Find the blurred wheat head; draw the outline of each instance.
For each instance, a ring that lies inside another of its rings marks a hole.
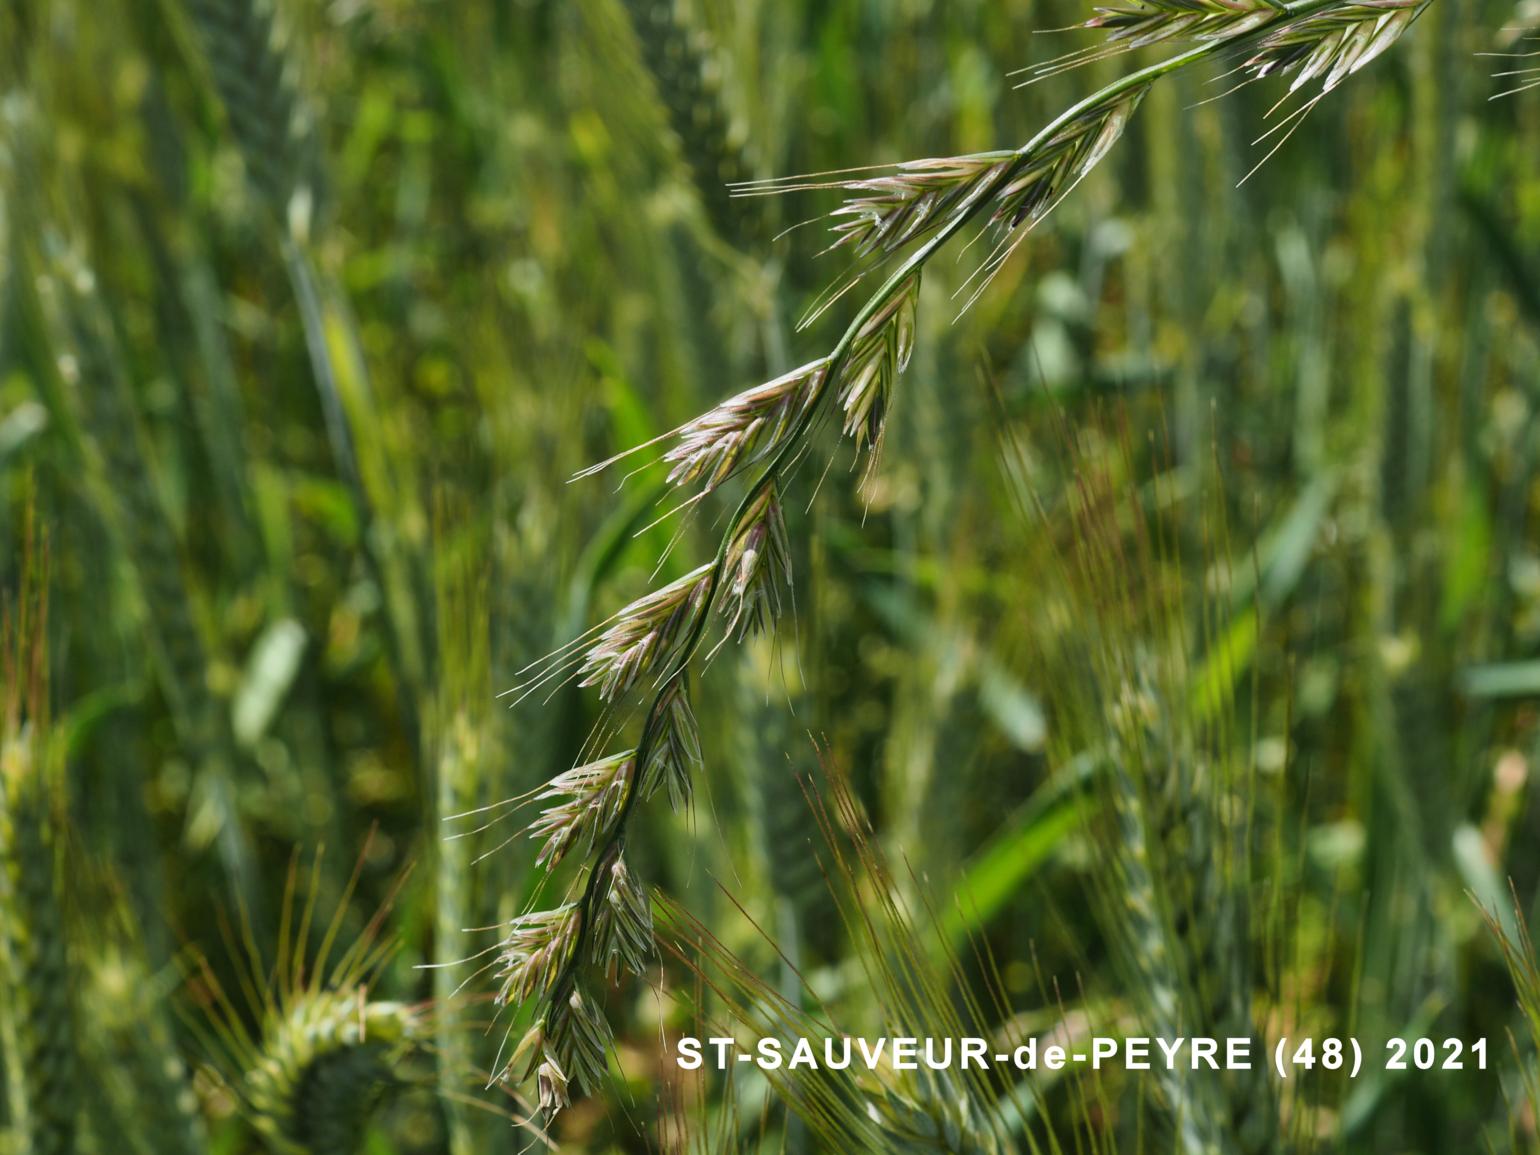
[[[77,1147],[80,1084],[76,996],[67,933],[70,910],[65,871],[66,831],[62,751],[50,729],[47,641],[48,586],[46,552],[39,552],[39,535],[28,517],[20,589],[6,599],[0,626],[0,845],[0,1050],[4,1060],[9,1121],[25,1155],[64,1155]]]
[[[318,853],[310,870],[304,874],[292,863],[283,903],[275,958],[267,962],[244,911],[225,935],[240,986],[232,997],[207,959],[197,958],[188,978],[184,1018],[207,1054],[206,1073],[274,1149],[298,1155],[351,1152],[359,1149],[373,1115],[389,1095],[421,1081],[407,1071],[411,1057],[424,1055],[434,1039],[436,1008],[377,998],[373,990],[398,944],[384,929],[391,903],[380,908],[350,943],[339,943],[358,876],[356,869],[328,924],[316,926],[322,858]]]
[[[1060,761],[1090,760],[1099,805],[1087,822],[1093,904],[1123,984],[1128,1007],[1143,1033],[1162,1039],[1200,1037],[1250,1039],[1257,1055],[1265,1050],[1264,1028],[1276,1005],[1254,963],[1277,949],[1282,928],[1262,897],[1276,873],[1274,838],[1281,834],[1273,797],[1236,729],[1246,683],[1216,622],[1227,620],[1230,557],[1223,515],[1200,497],[1204,571],[1218,575],[1217,589],[1190,590],[1184,578],[1189,561],[1166,469],[1145,484],[1125,426],[1096,457],[1072,453],[1071,539],[1051,565],[1061,630],[1050,631],[1039,659],[1061,673],[1047,696]],[[1258,1061],[1249,1070],[1206,1073],[1167,1069],[1156,1074],[1175,1150],[1191,1153],[1291,1151],[1299,1120],[1283,1123],[1279,1088]]]

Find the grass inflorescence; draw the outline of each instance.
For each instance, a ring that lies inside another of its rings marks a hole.
[[[1109,155],[1153,85],[1204,60],[1241,54],[1250,79],[1290,74],[1294,89],[1318,82],[1322,96],[1395,42],[1427,4],[1362,5],[1330,0],[1296,0],[1234,19],[1190,22],[1187,7],[1152,5],[1094,17],[1088,27],[1106,27],[1112,47],[1127,47],[1129,12],[1149,21],[1137,43],[1190,42],[1179,54],[1130,72],[1062,113],[1020,149],[904,164],[885,174],[778,180],[738,186],[747,196],[824,189],[842,190],[847,200],[831,214],[835,249],[852,249],[862,267],[821,297],[806,320],[810,324],[885,265],[888,270],[827,356],[724,402],[667,437],[668,484],[695,491],[683,500],[687,509],[736,479],[744,493],[726,522],[715,559],[632,603],[595,631],[532,667],[521,697],[573,674],[612,707],[625,695],[642,695],[640,741],[631,749],[602,756],[559,775],[535,801],[550,802],[529,830],[543,844],[537,862],[552,868],[577,844],[591,865],[579,899],[533,950],[520,926],[520,946],[505,957],[505,973],[520,974],[539,960],[543,981],[504,981],[504,1000],[515,1004],[538,998],[547,1008],[517,1053],[536,1053],[547,1103],[566,1103],[568,1069],[581,1050],[587,1086],[602,1075],[597,1044],[608,1036],[577,977],[598,959],[591,938],[595,912],[608,895],[605,865],[622,853],[642,778],[680,776],[681,752],[699,747],[693,732],[682,740],[673,731],[689,713],[690,675],[707,640],[714,610],[726,618],[728,637],[773,626],[790,575],[781,498],[793,475],[815,453],[813,434],[832,418],[872,472],[879,459],[895,390],[914,353],[922,277],[928,263],[975,221],[998,239],[966,291],[975,299],[1029,235]],[[1163,20],[1167,36],[1152,32]]]

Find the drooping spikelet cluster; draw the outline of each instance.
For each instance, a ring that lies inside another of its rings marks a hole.
[[[1168,41],[1190,45],[1177,55],[1113,82],[1065,112],[1020,149],[905,163],[880,176],[801,178],[738,185],[737,196],[758,196],[798,190],[839,190],[848,198],[831,212],[832,248],[853,252],[861,267],[813,306],[810,324],[881,265],[897,265],[858,309],[829,354],[723,402],[662,439],[669,486],[690,491],[684,509],[737,482],[744,494],[726,524],[713,560],[635,601],[607,622],[524,671],[521,695],[570,676],[593,688],[612,713],[640,698],[640,740],[560,775],[535,798],[547,804],[530,826],[541,865],[552,870],[582,849],[585,872],[574,899],[553,911],[525,915],[511,923],[502,946],[500,1000],[511,1007],[538,1000],[534,1023],[501,1075],[536,1079],[547,1111],[565,1106],[574,1086],[590,1088],[605,1076],[609,1030],[582,980],[589,971],[645,970],[652,936],[647,891],[624,861],[626,833],[638,799],[665,786],[675,806],[687,805],[701,750],[690,700],[690,674],[715,619],[736,640],[774,627],[792,578],[782,499],[792,475],[813,450],[813,434],[829,422],[875,465],[895,391],[914,350],[922,275],[927,261],[972,223],[981,222],[999,238],[977,275],[973,299],[1027,236],[1113,149],[1147,93],[1162,77],[1212,56],[1239,55],[1250,79],[1292,73],[1297,87],[1318,80],[1326,92],[1389,48],[1431,0],[1134,0],[1126,6],[1102,9],[1086,26],[1107,32],[1101,55]],[[648,446],[643,445],[584,472],[589,476]]]
[[[569,768],[532,797],[541,808],[526,830],[540,845],[536,864],[554,871],[577,850],[589,865],[580,897],[555,908],[524,913],[509,923],[498,951],[499,1005],[517,1008],[537,999],[542,1004],[535,1021],[499,1074],[504,1078],[536,1078],[542,1109],[550,1114],[567,1105],[573,1085],[592,1090],[605,1076],[610,1033],[597,1004],[582,982],[585,971],[602,971],[614,982],[620,965],[637,976],[646,972],[653,946],[650,896],[624,857],[625,822],[639,796],[665,787],[677,807],[689,803],[691,769],[700,759],[700,744],[680,654],[699,637],[724,570],[720,564],[705,566],[629,604],[574,659],[581,683],[598,687],[602,700],[615,704],[642,688],[655,691],[638,746]],[[736,628],[745,629],[774,601],[759,588],[784,567],[784,530],[771,527],[771,513],[762,511],[745,519],[731,575],[738,591],[721,603],[724,611],[736,604]]]
[[[602,970],[611,983],[617,980],[620,967],[637,976],[645,973],[655,950],[650,894],[629,868],[619,844],[606,850],[591,870],[582,900],[553,910],[528,913],[512,921],[499,951],[499,1004],[516,1006],[532,999],[542,1000],[541,1012],[522,1038],[500,1075],[536,1079],[541,1110],[552,1115],[569,1104],[573,1084],[592,1091],[606,1076],[611,1035],[604,1015],[578,975],[581,967]]]
[[[1105,33],[1104,42],[1028,70],[1032,79],[1040,79],[1097,59],[1161,44],[1235,45],[1242,56],[1241,71],[1252,78],[1291,74],[1294,91],[1318,80],[1326,93],[1389,49],[1428,6],[1429,0],[1205,0],[1131,0],[1125,3],[1102,6],[1081,27]]]
[[[549,1116],[570,1105],[571,1084],[591,1089],[599,1085],[606,1075],[611,1035],[605,1017],[579,985],[574,984],[560,992],[561,997],[551,999],[544,1015],[523,1037],[509,1065],[513,1069],[526,1061],[537,1084],[540,1109]]]

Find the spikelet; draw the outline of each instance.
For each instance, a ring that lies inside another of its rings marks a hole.
[[[852,346],[849,362],[838,377],[838,402],[843,413],[843,431],[853,440],[858,450],[870,450],[874,461],[881,447],[891,395],[897,380],[907,368],[914,348],[920,277],[915,273],[859,331]]]
[[[607,1076],[608,1056],[612,1042],[608,1025],[602,1012],[580,986],[574,985],[567,997],[553,1006],[547,1019],[547,1055],[557,1063],[567,1081],[589,1091],[596,1090]]]
[[[781,504],[774,486],[768,486],[752,500],[739,518],[727,551],[724,568],[726,587],[720,606],[721,613],[728,619],[727,632],[739,641],[770,629],[781,613],[781,589],[790,587],[792,581],[790,551]]]
[[[581,912],[575,904],[567,904],[552,910],[527,913],[512,920],[498,953],[499,1003],[516,1006],[533,997],[548,994],[569,961],[581,922]]]
[[[556,777],[536,797],[537,801],[557,801],[544,809],[529,828],[530,837],[545,841],[537,857],[537,864],[550,869],[556,867],[574,846],[581,842],[587,849],[612,829],[633,786],[636,758],[633,750],[571,769]]]
[[[955,157],[921,159],[900,164],[892,174],[847,182],[842,187],[853,195],[830,214],[831,229],[836,238],[830,249],[849,248],[859,258],[894,253],[931,232],[955,214],[970,212],[1016,161],[1016,152],[1007,150]]]
[[[1241,71],[1255,80],[1275,75],[1293,75],[1292,92],[1318,81],[1323,96],[1388,50],[1425,10],[1431,0],[1348,0],[1344,2],[1287,5],[1279,0],[1133,0],[1129,3],[1101,7],[1081,27],[1104,32],[1106,39],[1100,48],[1077,52],[1032,70],[1037,79],[1112,54],[1169,42],[1245,45]]]
[[[617,963],[636,975],[644,974],[654,950],[654,934],[650,899],[645,887],[628,868],[623,854],[616,850],[607,864],[597,866],[602,875],[600,886],[595,895],[594,929],[591,941],[594,963],[603,967],[614,982]]]
[[[1022,149],[918,160],[902,163],[883,175],[850,179],[791,178],[742,186],[741,195],[766,195],[798,190],[839,190],[847,195],[843,203],[829,214],[830,228],[835,238],[829,250],[850,249],[858,258],[891,256],[952,232],[962,222],[987,212],[989,222],[1007,231],[1036,223],[1106,156],[1126,128],[1152,81],[1113,91],[1103,99],[1088,101]],[[896,294],[912,292],[907,281]]]
[[[1283,19],[1265,36],[1244,67],[1256,79],[1274,75],[1292,76],[1290,91],[1297,91],[1314,82],[1319,82],[1323,95],[1335,89],[1345,80],[1371,63],[1396,43],[1432,0],[1366,0],[1360,3],[1338,4],[1319,12]]]
[[[582,687],[599,686],[601,699],[612,702],[660,667],[672,656],[674,645],[701,606],[709,588],[713,567],[705,565],[664,587],[639,598],[617,614],[612,624],[586,653],[578,677]]]
[[[672,436],[675,443],[663,456],[670,468],[668,483],[678,487],[700,486],[703,493],[710,493],[746,465],[751,465],[780,446],[789,430],[819,391],[828,367],[827,359],[820,359],[737,395],[678,429]]]
[[[660,787],[666,788],[673,809],[682,810],[688,807],[692,794],[692,771],[703,763],[697,723],[683,681],[670,682],[657,707],[658,727],[648,754],[641,778],[645,796],[650,798]]]
[[[573,1089],[591,1091],[599,1087],[607,1076],[611,1037],[605,1017],[580,986],[573,984],[549,1005],[544,1016],[529,1029],[517,1047],[504,1072],[504,1078],[533,1078],[537,1082],[539,1106],[543,1114],[550,1118],[570,1105]]]
[[[1122,136],[1154,82],[1142,82],[1111,98],[1093,103],[1023,154],[1023,163],[993,201],[993,222],[1013,228],[1036,224],[1104,160]]]
[[[1121,50],[1133,50],[1172,40],[1222,39],[1242,36],[1277,18],[1284,9],[1276,0],[1136,0],[1126,5],[1098,6],[1095,16],[1084,22],[1083,27],[1104,31],[1109,44],[1117,45]]]

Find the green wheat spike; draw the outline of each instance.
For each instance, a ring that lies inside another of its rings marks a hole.
[[[183,568],[180,543],[139,439],[137,418],[122,375],[122,360],[92,274],[81,263],[61,255],[49,263],[40,290],[65,384],[75,400],[105,520],[117,535],[134,570],[146,608],[145,631],[178,732],[200,775],[190,833],[196,841],[216,837],[227,869],[242,892],[253,896],[254,869],[250,850],[235,812],[234,789],[235,747],[225,703],[214,693],[215,670],[211,642],[196,608],[199,602]]]
[[[201,1155],[208,1150],[208,1138],[188,1068],[177,1046],[153,977],[138,950],[111,947],[92,953],[83,964],[93,1017],[86,1035],[100,1083],[109,1099],[119,1139],[140,1155]]]
[[[746,202],[732,197],[729,186],[752,179],[754,174],[742,146],[734,140],[708,38],[703,30],[691,27],[673,0],[624,0],[637,35],[645,65],[652,76],[709,222],[723,240],[746,248],[764,241],[764,216],[745,207]]]
[[[1124,962],[1132,969],[1149,1033],[1162,1037],[1256,1037],[1251,1017],[1247,960],[1249,948],[1243,899],[1227,872],[1236,869],[1221,819],[1210,796],[1219,783],[1199,781],[1196,754],[1170,738],[1147,690],[1120,704],[1114,724],[1119,736],[1105,779],[1117,829],[1116,874],[1109,887],[1116,895],[1111,929],[1122,940]],[[1192,1077],[1170,1071],[1161,1082],[1177,1121],[1179,1148],[1190,1155],[1257,1155],[1278,1150],[1276,1102],[1259,1063],[1251,1071]]]
[[[403,688],[398,704],[414,744],[421,738],[416,693],[425,677],[423,663],[431,652],[432,623],[419,619],[420,608],[429,601],[425,565],[376,520],[376,508],[396,505],[385,475],[364,470],[359,451],[374,447],[373,431],[359,416],[370,387],[351,313],[316,261],[310,243],[318,228],[322,157],[313,114],[272,0],[185,0],[185,7],[206,57],[210,76],[254,190],[279,229],[283,260],[299,309],[329,442],[339,472],[350,490],[360,523],[364,559],[386,602],[387,639]],[[333,347],[339,334],[352,346],[353,361]]]
[[[757,640],[743,656],[738,677],[739,724],[734,728],[739,738],[741,764],[748,768],[748,811],[755,828],[755,843],[762,854],[770,886],[787,909],[789,924],[782,926],[783,944],[800,939],[808,915],[826,889],[810,843],[812,819],[798,769],[812,751],[804,735],[799,737],[794,716],[787,710],[787,687],[782,668],[796,659],[776,652],[770,644]]]
[[[76,1149],[78,1096],[81,1080],[78,1065],[73,994],[66,939],[62,871],[61,766],[48,756],[39,736],[7,727],[0,753],[0,952],[5,966],[0,1018],[4,1020],[9,1116],[21,1139],[20,1155],[73,1155]]]
[[[299,239],[308,235],[318,199],[318,154],[312,117],[300,89],[271,0],[186,0],[185,7],[207,58],[210,75],[253,186],[265,207]]]
[[[393,1068],[402,1051],[418,1037],[421,1025],[412,1009],[396,1002],[362,1002],[358,989],[303,994],[269,1032],[253,1067],[245,1073],[245,1091],[255,1125],[279,1150],[297,1155],[347,1155],[358,1150],[372,1113],[398,1081]]]

